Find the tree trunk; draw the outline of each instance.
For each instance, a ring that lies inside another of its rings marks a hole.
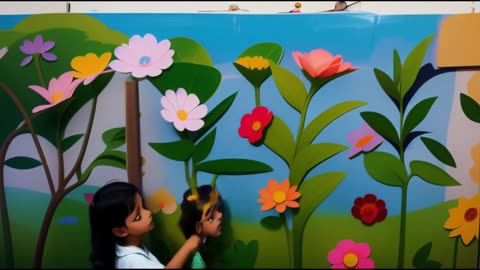
[[[134,80],[128,80],[125,84],[126,118],[126,148],[127,168],[128,182],[134,184],[142,191],[142,173],[141,156],[140,133],[140,120],[139,105],[138,82]]]

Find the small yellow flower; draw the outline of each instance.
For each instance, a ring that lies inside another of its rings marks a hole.
[[[172,194],[170,194],[166,188],[161,188],[156,191],[150,195],[147,199],[147,207],[154,213],[161,211],[166,214],[171,214],[175,212],[177,208],[177,204],[175,198]]]
[[[470,152],[471,158],[473,159],[474,163],[469,172],[472,181],[477,184],[480,184],[480,144],[477,144],[473,146]]]
[[[451,230],[449,237],[455,237],[460,235],[462,240],[465,245],[467,245],[476,237],[478,240],[479,236],[479,230],[480,198],[480,192],[471,199],[467,199],[463,197],[459,198],[458,203],[458,207],[449,209],[449,219],[444,223],[444,228]]]
[[[89,81],[90,82],[103,72],[108,65],[112,55],[110,52],[106,52],[99,57],[93,53],[88,53],[84,56],[78,56],[72,59],[71,64],[72,69],[73,67],[72,75],[76,78],[82,79],[86,79],[88,85]]]
[[[248,69],[252,70],[254,69],[261,70],[269,68],[270,65],[268,60],[260,56],[253,56],[255,57],[245,56],[247,57],[243,57],[236,60],[236,63]]]

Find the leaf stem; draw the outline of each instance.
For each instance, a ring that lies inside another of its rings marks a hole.
[[[40,54],[36,53],[33,56],[33,57],[35,64],[36,68],[39,78],[40,81],[42,85],[45,89],[47,89],[47,85],[41,68],[40,59]]]
[[[255,101],[256,107],[260,106],[261,105],[260,94],[260,87],[256,86],[254,86],[255,96]]]
[[[460,236],[459,236],[455,237],[454,251],[453,256],[453,262],[452,269],[456,269],[457,267],[457,259],[458,251],[458,247]]]

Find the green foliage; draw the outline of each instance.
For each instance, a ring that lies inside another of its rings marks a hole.
[[[39,160],[32,158],[24,156],[18,156],[9,159],[5,161],[5,165],[15,169],[25,170],[30,169],[31,169],[35,168],[43,164]]]

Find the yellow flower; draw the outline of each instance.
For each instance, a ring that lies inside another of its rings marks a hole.
[[[477,144],[472,147],[470,154],[474,162],[474,163],[469,172],[472,181],[478,184],[480,184],[480,144]]]
[[[256,69],[261,70],[269,68],[269,64],[268,60],[260,56],[253,56],[255,57],[245,56],[247,57],[243,57],[236,60],[236,63],[248,69],[252,70],[256,68]]]
[[[459,198],[458,203],[458,207],[449,209],[449,218],[444,225],[444,228],[452,230],[450,233],[449,237],[455,237],[461,235],[462,240],[465,245],[468,245],[476,236],[477,240],[479,236],[479,231],[480,193],[469,200],[463,197]]]
[[[72,59],[71,65],[74,70],[72,74],[75,78],[84,79],[87,84],[95,79],[99,75],[103,72],[108,65],[112,55],[110,52],[106,52],[99,57],[93,53],[88,53],[84,56],[78,56]]]
[[[156,191],[150,195],[147,199],[147,207],[154,213],[161,211],[166,214],[170,214],[174,213],[177,207],[177,204],[175,198],[172,194],[170,194],[166,188],[161,188]]]
[[[470,97],[474,99],[477,103],[480,103],[480,91],[477,90],[480,88],[480,72],[475,72],[469,80],[467,84],[467,91]]]

